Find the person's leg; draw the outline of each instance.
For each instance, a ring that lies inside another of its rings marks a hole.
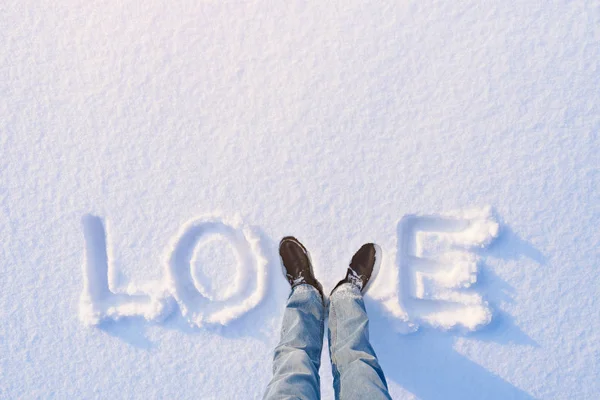
[[[284,399],[289,398],[320,399],[320,385],[319,370],[323,340],[325,311],[321,284],[315,279],[312,269],[312,265],[308,253],[302,244],[293,237],[285,237],[280,244],[280,254],[286,277],[292,288],[284,314],[280,341],[275,350],[273,366],[273,377],[267,388],[264,399]]]
[[[369,341],[368,320],[362,294],[362,290],[367,288],[370,279],[374,277],[376,273],[372,274],[374,270],[376,246],[369,244],[360,249],[353,259],[345,279],[338,284],[330,296],[329,307],[329,321],[328,325],[329,348],[334,380],[334,388],[336,399],[391,399],[383,372],[375,353]]]
[[[273,377],[267,388],[265,399],[276,399],[291,398],[314,399],[320,398],[320,387],[319,370],[323,340],[325,312],[321,296],[315,287],[304,284],[293,288],[285,310],[282,324],[281,339],[275,350],[273,366]]]

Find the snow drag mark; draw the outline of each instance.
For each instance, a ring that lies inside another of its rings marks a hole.
[[[444,329],[459,327],[472,331],[491,322],[491,312],[480,294],[469,288],[477,281],[479,258],[473,251],[487,247],[499,234],[499,224],[493,219],[490,206],[483,209],[449,213],[444,215],[407,215],[398,222],[398,250],[396,260],[398,267],[397,292],[382,301],[389,313],[399,318],[413,330],[423,323]]]
[[[187,223],[174,241],[167,255],[167,287],[179,305],[182,313],[191,325],[201,327],[206,324],[211,325],[225,325],[256,307],[266,294],[266,273],[267,259],[262,253],[258,236],[237,217],[231,221],[215,216],[207,216]],[[204,288],[210,286],[207,282],[203,282],[204,277],[192,274],[193,265],[198,257],[199,246],[205,241],[216,236],[227,240],[235,250],[237,265],[229,287],[220,289],[227,293],[220,301],[206,294]]]
[[[82,220],[85,242],[85,260],[83,265],[84,285],[79,304],[79,316],[82,322],[87,325],[96,325],[107,320],[117,320],[124,317],[142,317],[148,321],[157,322],[165,318],[171,311],[169,296],[158,284],[148,284],[138,290],[135,286],[131,285],[127,288],[127,293],[116,293],[110,290],[108,277],[112,269],[108,255],[107,237],[105,227],[102,219],[92,215],[85,215]]]

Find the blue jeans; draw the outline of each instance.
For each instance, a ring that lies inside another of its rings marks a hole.
[[[273,377],[266,390],[264,399],[284,399],[289,398],[320,399],[320,380],[318,372],[320,364],[324,330],[325,308],[319,293],[314,287],[305,284],[297,286],[292,289],[283,318],[281,339],[275,350],[273,368]],[[360,290],[352,284],[343,284],[331,294],[329,304],[329,342],[336,399],[390,399],[385,378],[369,340],[368,329],[368,319]]]

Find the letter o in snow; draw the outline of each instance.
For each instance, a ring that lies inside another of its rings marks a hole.
[[[258,236],[238,218],[230,220],[215,216],[207,216],[192,221],[184,225],[174,242],[167,257],[167,285],[168,289],[177,302],[183,315],[193,325],[200,327],[204,325],[225,325],[254,308],[264,298],[266,287],[266,272],[267,260],[263,254]],[[235,269],[236,273],[233,280],[233,288],[230,288],[228,297],[220,301],[213,300],[208,297],[198,290],[196,282],[192,274],[192,266],[195,249],[200,241],[212,235],[219,235],[228,241],[235,251],[238,264]]]

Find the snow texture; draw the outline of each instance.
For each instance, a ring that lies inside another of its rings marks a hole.
[[[259,241],[249,228],[243,226],[240,219],[229,222],[220,217],[204,217],[186,224],[177,238],[173,241],[166,258],[166,279],[162,282],[148,283],[144,285],[145,293],[130,283],[125,294],[114,293],[109,287],[109,276],[116,275],[111,270],[106,241],[106,233],[101,219],[87,214],[83,219],[83,227],[86,244],[86,257],[83,270],[84,284],[79,307],[80,319],[87,325],[96,325],[109,319],[118,320],[124,317],[140,317],[149,322],[159,322],[165,319],[172,310],[172,299],[176,300],[182,313],[191,325],[201,327],[204,323],[225,325],[254,308],[263,298],[265,294],[267,261],[261,252]],[[202,248],[199,243],[208,241],[211,236],[220,236],[232,243],[237,255],[233,282],[225,284],[224,293],[219,296],[224,300],[218,301],[214,296],[207,294],[205,278],[199,278],[199,273],[194,271],[193,266]]]
[[[0,399],[75,398],[260,399],[269,380],[289,286],[282,274],[276,246],[283,235],[295,235],[310,250],[316,274],[327,294],[343,276],[353,253],[365,242],[377,242],[384,253],[380,272],[366,295],[370,334],[394,399],[598,399],[600,391],[600,292],[598,262],[600,255],[600,3],[596,0],[449,1],[443,0],[405,1],[145,1],[22,0],[0,4]],[[328,352],[322,352],[322,398],[334,398]]]
[[[204,323],[225,325],[256,307],[266,294],[266,271],[267,259],[262,254],[258,237],[248,227],[244,227],[239,219],[229,222],[218,217],[206,217],[190,222],[184,226],[177,240],[172,244],[167,264],[168,288],[178,303],[183,315],[187,317],[191,324],[201,327]],[[225,301],[217,301],[205,293],[205,282],[196,280],[190,266],[197,254],[192,255],[196,242],[209,235],[219,235],[224,237],[232,243],[236,251],[236,267],[233,281],[226,284]]]
[[[472,210],[451,213],[447,215],[427,216],[407,215],[398,222],[398,250],[396,265],[386,267],[391,275],[395,270],[395,279],[386,281],[396,281],[389,296],[381,295],[379,297],[391,315],[406,323],[406,330],[413,331],[417,329],[419,321],[444,329],[460,326],[472,331],[491,322],[491,311],[481,295],[473,291],[455,290],[469,287],[477,281],[478,265],[481,259],[473,253],[457,250],[439,253],[438,258],[427,257],[429,248],[435,248],[439,251],[440,246],[426,246],[430,242],[447,242],[446,247],[459,249],[486,248],[499,234],[499,224],[492,218],[490,206],[480,210]],[[386,292],[381,287],[379,292]]]
[[[109,288],[110,264],[106,240],[106,232],[102,220],[96,216],[86,215],[82,220],[85,242],[85,261],[83,271],[83,290],[80,301],[79,310],[80,318],[85,325],[96,325],[108,319],[118,320],[124,317],[131,317],[140,316],[149,321],[159,321],[165,317],[169,309],[169,300],[160,286],[145,284],[146,291],[151,291],[149,295],[141,292],[132,285],[128,287],[126,294],[115,293]]]

